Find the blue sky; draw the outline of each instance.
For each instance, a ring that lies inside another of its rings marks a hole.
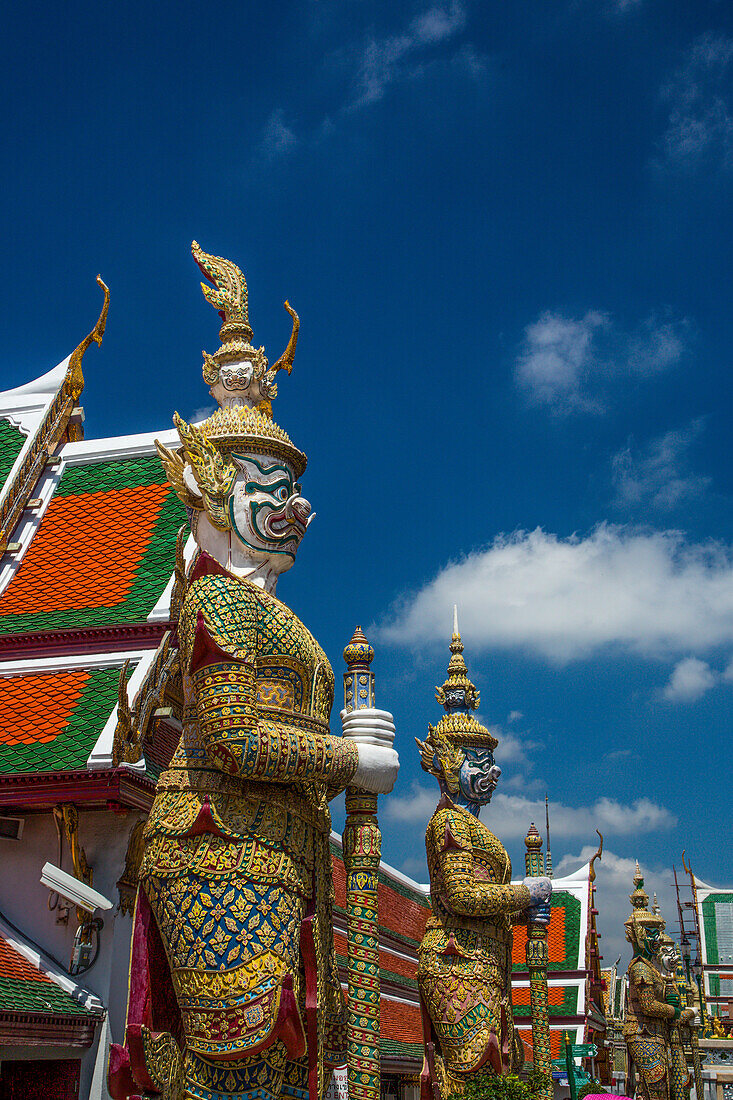
[[[481,715],[500,731],[501,786],[486,819],[519,858],[523,833],[547,789],[552,800],[554,861],[570,869],[601,827],[608,845],[601,899],[607,959],[616,946],[636,855],[663,896],[683,846],[703,880],[730,883],[730,867],[719,838],[730,817],[728,734],[733,696],[733,569],[731,563],[731,198],[733,186],[733,14],[714,0],[574,0],[516,5],[328,0],[273,5],[162,3],[12,5],[2,40],[4,188],[3,386],[15,385],[51,367],[74,347],[99,310],[98,270],[112,288],[112,306],[103,349],[86,357],[88,437],[166,427],[175,408],[187,417],[210,402],[200,376],[200,349],[217,347],[217,319],[200,294],[189,241],[236,260],[248,276],[255,341],[277,356],[288,339],[287,296],[301,315],[301,339],[293,375],[280,384],[275,416],[311,459],[303,488],[319,515],[280,591],[324,644],[339,673],[341,649],[358,621],[374,635],[379,702],[395,712],[403,772],[382,813],[385,859],[422,878],[422,831],[434,797],[412,741],[439,715],[432,688],[444,678],[452,602],[459,604],[469,669],[482,693]]]

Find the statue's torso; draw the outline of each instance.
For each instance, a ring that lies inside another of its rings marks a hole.
[[[182,836],[190,830],[206,801],[215,824],[228,838],[242,840],[255,833],[295,851],[301,850],[310,826],[321,831],[328,826],[324,792],[316,783],[261,783],[226,774],[208,759],[198,721],[193,688],[187,670],[193,648],[197,616],[202,611],[210,637],[227,653],[254,661],[256,669],[258,720],[265,730],[287,728],[328,735],[334,684],[332,668],[319,644],[293,612],[273,596],[247,582],[229,576],[205,574],[191,585],[179,620],[179,638],[184,687],[183,733],[169,767],[160,777],[147,831],[148,838]]]
[[[669,1035],[669,1025],[667,1020],[650,1015],[644,1011],[640,998],[641,990],[645,987],[650,990],[655,1002],[665,1002],[666,984],[664,974],[650,961],[637,955],[631,962],[628,969],[628,997],[626,1017],[623,1032],[628,1039],[641,1034],[667,1040]]]

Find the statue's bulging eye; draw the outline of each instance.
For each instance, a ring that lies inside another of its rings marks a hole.
[[[284,501],[288,499],[289,493],[287,487],[281,486],[274,494],[277,499]]]

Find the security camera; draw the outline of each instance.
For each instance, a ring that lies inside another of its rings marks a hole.
[[[98,909],[107,910],[112,908],[113,902],[72,875],[65,872],[47,861],[43,866],[40,880],[43,885],[54,891],[71,903],[91,913]]]

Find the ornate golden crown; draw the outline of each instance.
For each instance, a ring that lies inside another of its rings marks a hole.
[[[479,706],[479,693],[469,677],[463,654],[464,648],[458,628],[456,609],[454,607],[454,628],[449,648],[451,653],[447,677],[443,684],[436,688],[436,699],[447,711],[435,726],[429,725],[425,742],[415,739],[420,751],[422,768],[437,777],[445,779],[450,790],[455,791],[458,787],[457,772],[466,757],[462,750],[470,747],[495,749],[499,741],[478,720],[467,712]]]
[[[201,424],[188,424],[176,412],[173,417],[183,447],[173,452],[156,440],[156,445],[170,481],[186,507],[205,509],[216,526],[225,530],[230,526],[226,501],[238,471],[231,458],[232,452],[265,454],[287,462],[299,478],[306,468],[307,458],[292,442],[287,434],[272,418],[272,400],[276,395],[275,375],[282,368],[291,373],[299,331],[299,318],[286,300],[285,307],[293,319],[292,333],[286,351],[269,370],[263,347],[255,350],[250,343],[253,333],[249,323],[247,282],[242,271],[231,261],[205,253],[194,240],[192,251],[196,263],[212,285],[201,284],[205,299],[218,310],[223,322],[219,334],[222,344],[212,356],[204,352],[203,376],[220,407]],[[194,472],[195,484],[186,474],[187,465]]]
[[[625,922],[627,940],[633,944],[638,944],[640,934],[645,928],[658,927],[660,931],[664,930],[666,923],[659,911],[651,912],[648,908],[649,896],[643,888],[644,880],[637,860],[635,873],[633,881],[636,889],[628,896],[633,908],[632,914]]]

